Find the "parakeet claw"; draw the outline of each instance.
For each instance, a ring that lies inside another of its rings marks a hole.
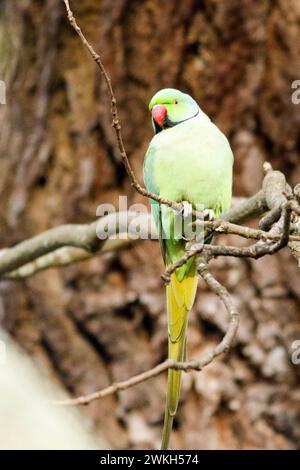
[[[213,210],[211,209],[207,209],[203,210],[203,220],[212,221],[215,219],[215,214]]]
[[[192,223],[192,215],[193,209],[192,204],[187,201],[183,201],[181,202],[182,206],[182,211],[181,211],[184,221],[184,225],[186,228],[186,224],[187,222],[188,226]],[[187,242],[188,242],[194,239],[195,238],[193,233],[189,236],[186,235],[185,230],[184,233],[182,235],[182,239]]]
[[[195,240],[195,236],[194,235],[190,237],[185,237],[183,234],[182,236],[182,240],[184,240],[186,242],[193,242]]]
[[[187,201],[182,201],[182,203],[181,203],[183,207],[182,209],[182,213],[184,218],[192,218],[192,213],[193,209],[192,204]]]

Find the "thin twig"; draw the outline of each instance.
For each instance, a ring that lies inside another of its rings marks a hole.
[[[271,233],[261,229],[257,229],[245,226],[238,225],[224,220],[222,215],[222,217],[213,221],[207,221],[197,220],[191,225],[195,226],[198,225],[209,231],[209,233],[218,234],[226,234],[237,235],[243,238],[248,239],[252,239],[266,241],[276,241],[281,238],[280,234]],[[300,241],[300,236],[291,234],[289,236],[289,241]],[[281,207],[280,209],[280,215],[281,213]],[[291,202],[291,207],[293,207],[292,204]]]
[[[92,402],[117,392],[125,390],[159,375],[169,369],[181,370],[187,372],[194,370],[200,371],[214,360],[214,358],[228,351],[234,340],[238,328],[239,320],[239,315],[228,292],[213,276],[208,270],[207,263],[202,260],[198,266],[199,273],[211,289],[220,299],[223,303],[230,318],[228,328],[221,342],[213,349],[204,353],[201,359],[181,362],[177,362],[170,359],[166,360],[153,368],[140,374],[134,376],[124,381],[113,383],[112,385],[88,395],[80,396],[76,398],[52,401],[53,404],[67,406],[86,405]]]
[[[118,113],[117,102],[112,85],[111,80],[99,55],[88,41],[84,35],[76,20],[70,7],[69,0],[63,0],[65,4],[68,16],[69,22],[80,38],[83,44],[99,68],[103,76],[107,86],[110,97],[111,103],[112,125],[115,131],[119,152],[132,186],[142,195],[148,198],[171,207],[176,210],[182,210],[182,204],[174,202],[150,192],[140,185],[136,177],[129,161],[122,137],[120,118]]]
[[[210,288],[220,299],[223,303],[226,309],[229,316],[229,324],[225,335],[222,340],[213,351],[215,357],[219,355],[228,351],[232,344],[235,338],[239,324],[239,314],[228,291],[211,273],[208,269],[207,259],[206,261],[204,257],[200,258],[197,265],[198,272]]]

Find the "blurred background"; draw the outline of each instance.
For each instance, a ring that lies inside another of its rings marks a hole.
[[[292,186],[300,181],[300,105],[291,103],[292,82],[300,77],[300,2],[296,0],[167,1],[151,0],[73,0],[71,6],[85,34],[100,54],[112,80],[118,101],[125,143],[134,169],[141,181],[143,159],[152,131],[147,105],[154,92],[163,87],[176,87],[191,94],[229,138],[235,155],[234,196],[251,196],[261,187],[265,159],[284,173]],[[0,105],[0,247],[4,248],[52,227],[66,223],[89,223],[95,219],[97,205],[105,202],[117,204],[119,194],[128,194],[129,203],[142,201],[129,184],[116,147],[105,85],[96,67],[67,21],[62,0],[1,0],[0,5],[0,79],[6,82],[6,105]],[[146,241],[126,250],[91,259],[62,269],[52,269],[18,282],[0,282],[0,324],[35,361],[40,369],[72,395],[86,394],[150,368],[166,357],[167,341],[164,290],[160,276],[163,269],[157,242]],[[277,255],[259,260],[219,259],[214,265],[216,275],[230,290],[241,313],[241,323],[235,347],[226,358],[218,359],[201,373],[184,374],[181,405],[176,419],[172,448],[201,449],[300,449],[300,366],[291,363],[291,343],[300,338],[300,295],[299,268],[287,249]],[[116,448],[154,448],[159,445],[166,387],[166,374],[85,407],[82,411],[96,437]],[[221,339],[227,324],[226,316],[217,299],[201,283],[197,303],[191,315],[188,337],[189,357],[195,357]]]

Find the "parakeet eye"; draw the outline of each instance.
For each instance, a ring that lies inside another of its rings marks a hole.
[[[176,100],[175,99],[174,104],[178,104],[178,101]]]

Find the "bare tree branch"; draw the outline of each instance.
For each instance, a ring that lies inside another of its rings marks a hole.
[[[253,219],[260,216],[268,210],[268,206],[265,198],[265,194],[263,190],[261,190],[253,196],[228,210],[223,216],[224,220],[233,222],[237,224],[241,224],[246,222],[251,219]]]
[[[17,270],[24,265],[23,273],[20,277],[24,277],[30,275],[34,272],[54,266],[63,266],[89,257],[96,254],[102,254],[108,251],[113,251],[129,244],[132,240],[136,238],[135,234],[127,231],[127,228],[134,219],[138,225],[139,224],[146,227],[148,233],[142,234],[142,238],[146,238],[149,232],[150,233],[151,218],[147,214],[132,212],[120,212],[116,214],[114,213],[97,220],[90,224],[66,224],[49,230],[22,242],[11,248],[4,249],[0,251],[0,278],[11,272],[13,278],[19,278]],[[111,221],[115,221],[116,215],[118,220],[118,225],[116,225],[117,232],[110,237],[106,228],[109,227]],[[72,250],[57,251],[64,247],[72,247]],[[39,259],[34,265],[24,267],[29,263]],[[49,254],[46,258],[41,258]],[[83,249],[86,253],[84,256]],[[154,226],[151,230],[154,231]]]
[[[3,279],[9,279],[14,280],[26,278],[46,269],[57,267],[64,267],[96,256],[126,248],[138,240],[132,240],[128,235],[128,239],[109,239],[105,241],[97,252],[92,253],[80,248],[70,247],[64,247],[39,257],[33,261],[25,264],[15,270],[3,275]],[[0,265],[1,263],[1,250],[0,252]]]
[[[0,250],[0,277],[7,279],[17,279],[30,276],[40,271],[53,267],[61,267],[112,251],[120,250],[142,239],[134,237],[128,232],[119,233],[118,225],[116,237],[112,237],[105,240],[99,240],[96,231],[98,220],[89,225],[68,224],[44,232],[13,247]],[[213,221],[197,221],[212,233],[218,234],[222,233],[237,235],[247,239],[253,239],[268,242],[280,241],[282,234],[267,232],[253,228],[236,225],[221,219]],[[220,246],[217,253],[217,248],[209,248],[212,254],[216,256],[236,256],[255,257],[253,253],[249,251],[242,251],[235,247],[224,247]],[[296,250],[300,241],[300,235],[289,234],[289,242],[291,249]],[[196,253],[188,250],[183,260],[179,262],[180,266]],[[150,226],[152,216],[148,214],[149,220],[146,225]],[[143,234],[143,238],[149,238],[150,232]],[[152,227],[152,235],[155,232]],[[205,251],[210,247],[208,244]],[[197,253],[203,251],[198,249]]]
[[[2,251],[0,258],[0,276],[14,270],[27,263],[43,255],[54,251],[65,246],[70,246],[84,249],[91,252],[95,251],[100,248],[103,242],[96,237],[96,226],[94,222],[93,224],[88,225],[70,224],[64,225],[51,229],[32,238],[24,241],[12,248]]]
[[[15,279],[27,277],[37,272],[53,267],[65,266],[91,257],[120,249],[138,241],[131,233],[123,231],[122,212],[115,215],[119,223],[116,227],[117,231],[116,235],[99,241],[97,229],[100,219],[90,224],[70,224],[51,229],[20,243],[13,247],[0,250],[0,277],[4,278]],[[253,200],[258,199],[262,200],[260,191],[256,199],[256,195],[248,201],[244,201],[231,212],[224,214],[227,220],[219,219],[212,221],[198,220],[194,223],[200,224],[211,233],[218,234],[233,234],[248,239],[260,240],[266,243],[280,241],[282,234],[282,229],[267,232],[262,230],[238,225],[229,221],[239,220],[239,206],[244,217],[250,218],[257,213]],[[151,233],[156,236],[151,215],[132,213],[127,213],[123,216],[129,223],[135,219],[137,223],[143,223],[146,228],[147,232],[142,234],[142,238],[148,238]],[[253,253],[240,250],[234,247],[219,247],[216,254],[216,247],[211,250],[212,254],[221,256],[221,250],[224,256],[248,256],[253,257]],[[291,233],[289,237],[289,245],[294,254],[298,252],[300,239],[300,235]],[[102,227],[109,223],[110,215],[102,219]],[[185,256],[186,260],[195,253],[190,254],[188,250]],[[289,202],[293,208],[295,200]]]

